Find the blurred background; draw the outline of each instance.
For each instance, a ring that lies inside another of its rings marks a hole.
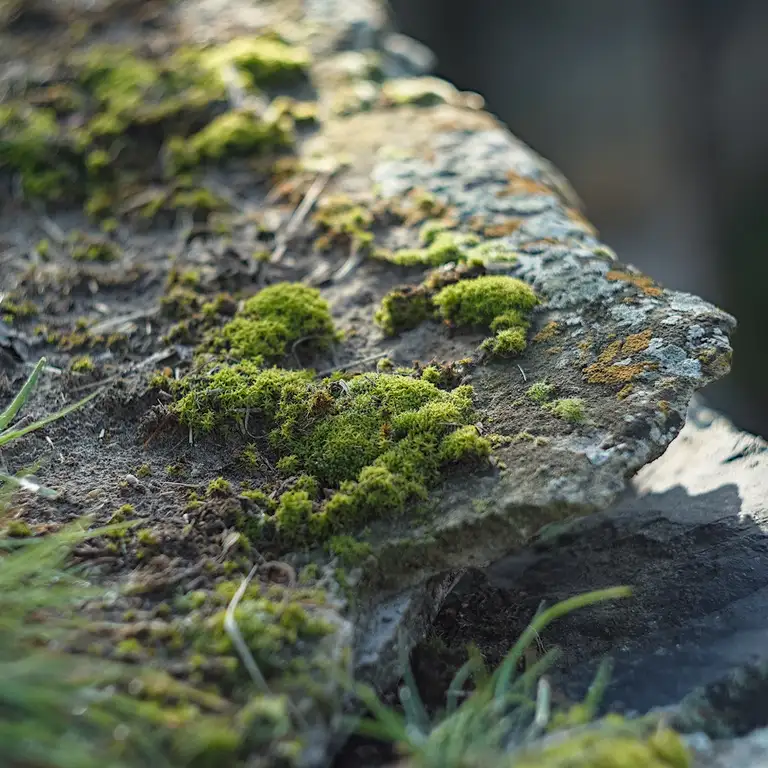
[[[488,109],[507,123],[513,132],[564,171],[585,203],[587,214],[622,261],[632,263],[668,287],[701,295],[738,317],[733,373],[704,392],[710,404],[727,414],[742,428],[768,437],[768,347],[765,343],[768,305],[768,3],[763,0],[483,0],[389,0],[399,30],[427,44],[437,56],[436,73],[463,89],[483,94]]]

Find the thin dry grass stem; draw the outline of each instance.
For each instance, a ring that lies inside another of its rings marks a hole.
[[[273,264],[281,261],[285,254],[289,241],[312,209],[323,190],[334,174],[334,172],[325,172],[318,175],[310,187],[305,196],[290,218],[286,226],[276,239],[276,246],[269,260]]]
[[[255,564],[242,582],[233,596],[227,608],[224,623],[224,627],[251,678],[263,693],[271,693],[268,685],[246,643],[239,629],[235,616],[236,610],[254,576],[258,573],[259,566]]]
[[[341,365],[318,372],[316,376],[320,378],[331,375],[336,372],[347,370],[351,368],[367,364],[387,356],[388,352],[381,352],[365,358],[354,360],[346,364]]]
[[[359,247],[355,245],[352,248],[348,257],[340,269],[336,273],[332,275],[330,279],[332,283],[336,284],[341,282],[348,277],[359,267],[365,257],[360,251]]]

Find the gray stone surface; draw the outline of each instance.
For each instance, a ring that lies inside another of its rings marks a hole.
[[[605,709],[633,714],[661,709],[667,712],[671,723],[684,732],[696,734],[697,766],[760,766],[768,762],[764,733],[757,731],[768,723],[768,540],[765,533],[768,514],[768,444],[762,439],[739,432],[729,421],[698,403],[692,404],[686,426],[664,455],[638,473],[627,496],[614,509],[544,531],[525,554],[492,565],[487,572],[492,582],[514,594],[540,585],[536,597],[551,603],[567,594],[620,583],[636,587],[633,599],[572,616],[550,635],[550,642],[562,642],[573,663],[559,681],[560,689],[573,701],[581,697],[592,680],[598,659],[607,654],[615,660],[612,681],[604,700]],[[751,734],[747,740],[721,741]]]

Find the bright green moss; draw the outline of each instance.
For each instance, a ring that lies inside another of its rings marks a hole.
[[[276,509],[277,503],[274,499],[270,498],[266,493],[258,489],[249,489],[241,491],[240,496],[247,499],[262,510],[272,512]]]
[[[293,142],[292,122],[284,116],[276,117],[268,114],[260,116],[249,110],[231,110],[215,118],[203,129],[186,140],[178,138],[171,140],[167,146],[175,168],[181,170],[194,167],[202,161],[216,162],[229,158],[255,155],[290,146]]]
[[[315,241],[316,247],[321,250],[327,250],[333,243],[348,244],[358,250],[367,250],[373,245],[374,237],[370,229],[374,218],[372,212],[343,195],[329,197],[324,200],[315,214],[314,219],[325,233]]]
[[[76,373],[89,373],[95,370],[94,362],[90,356],[77,356],[70,362],[70,370]]]
[[[321,296],[318,290],[301,284],[282,282],[265,288],[247,301],[242,312],[243,316],[253,319],[272,319],[282,322],[286,327],[290,338],[297,339],[306,336],[317,336],[327,344],[334,336],[334,329],[327,302]]]
[[[582,422],[585,418],[585,412],[583,399],[577,398],[561,398],[545,404],[545,408],[550,411],[553,415],[561,419],[574,423]]]
[[[201,63],[213,73],[221,73],[226,66],[234,66],[246,79],[248,86],[263,85],[300,78],[307,73],[311,61],[309,53],[305,48],[289,45],[276,38],[268,37],[259,38],[239,38],[205,52],[201,58]]]
[[[221,476],[211,481],[210,482],[207,488],[207,496],[226,496],[232,493],[231,483]]]
[[[244,317],[236,317],[221,329],[217,347],[222,347],[227,350],[228,356],[237,359],[248,359],[260,364],[265,360],[277,360],[284,355],[289,338],[287,329],[282,323],[272,320],[255,320]]]
[[[543,404],[549,400],[556,389],[556,386],[543,380],[533,383],[526,392],[526,395],[529,399],[538,404]]]
[[[281,474],[290,475],[295,474],[299,468],[299,459],[294,455],[287,455],[278,460],[276,467]]]
[[[300,340],[306,340],[317,349],[327,347],[337,336],[327,303],[317,289],[294,283],[278,283],[264,289],[248,300],[237,316],[220,330],[210,335],[203,345],[203,349],[227,352],[228,357],[243,360],[250,360],[259,365],[266,361],[277,361],[289,351],[290,345]]]
[[[329,552],[334,556],[338,557],[344,567],[351,568],[359,565],[372,554],[372,547],[366,542],[359,542],[354,537],[346,535],[332,537],[329,541],[327,547]]]
[[[313,503],[306,491],[288,491],[281,495],[275,514],[278,527],[286,541],[292,544],[299,545],[310,543],[314,538],[311,528],[312,524]]]
[[[145,546],[149,547],[153,547],[157,545],[158,541],[157,537],[151,530],[147,529],[142,529],[137,532],[137,539],[139,543]]]
[[[689,768],[691,761],[690,753],[680,735],[666,727],[657,728],[649,733],[643,733],[639,726],[623,722],[621,718],[608,716],[601,722],[601,727],[591,727],[576,733],[569,738],[559,739],[549,746],[538,747],[533,746],[515,759],[515,768],[592,768],[598,766],[602,768]]]
[[[110,114],[125,115],[135,112],[142,106],[151,90],[158,85],[159,74],[156,66],[133,55],[128,49],[111,46],[92,48],[85,54],[74,58],[79,71],[78,76],[79,83],[100,102]]]
[[[465,280],[446,286],[433,297],[433,303],[439,310],[443,318],[458,326],[481,327],[490,328],[492,323],[499,317],[511,312],[527,313],[538,304],[538,299],[532,288],[521,280],[506,276],[482,276],[477,278]]]
[[[431,300],[444,319],[457,326],[489,328],[496,334],[483,342],[482,348],[495,356],[508,357],[520,354],[525,349],[528,324],[527,315],[540,301],[531,287],[522,281],[512,277],[491,275],[462,280],[442,288]]]
[[[442,442],[440,452],[440,459],[445,462],[454,462],[472,459],[485,459],[490,455],[491,447],[489,440],[481,437],[474,425],[467,425],[456,430],[445,437]]]
[[[376,313],[375,320],[387,336],[393,336],[416,327],[430,316],[432,308],[427,292],[419,288],[404,288],[391,291],[384,297],[379,308]]]
[[[13,538],[26,538],[31,536],[32,532],[28,524],[22,520],[14,519],[9,522],[6,527],[5,530],[6,535]]]
[[[293,371],[277,368],[262,369],[250,360],[234,365],[216,367],[212,373],[205,373],[183,379],[179,386],[180,398],[173,407],[182,423],[204,432],[231,421],[242,423],[248,412],[260,413],[268,421],[274,421],[285,393],[293,389],[304,391],[313,377],[310,371]]]
[[[460,387],[448,393],[425,379],[389,374],[362,374],[345,381],[332,378],[317,382],[308,372],[261,368],[249,362],[231,366],[220,366],[208,377],[186,379],[181,385],[182,397],[172,406],[182,421],[203,430],[249,415],[252,420],[260,419],[269,431],[270,443],[283,459],[280,468],[292,474],[303,470],[294,489],[281,495],[275,518],[279,535],[289,544],[316,542],[381,516],[402,512],[409,497],[426,498],[428,488],[439,480],[442,464],[468,459],[486,458],[490,444],[464,428],[472,422],[471,387]],[[328,502],[315,501],[320,487],[339,490]]]
[[[424,368],[421,374],[422,379],[436,385],[440,383],[442,376],[440,369],[433,365],[431,365]]]
[[[16,319],[32,317],[38,314],[38,308],[31,300],[15,301],[7,296],[0,301],[0,312],[11,321]]]
[[[421,227],[419,231],[419,239],[423,246],[430,246],[440,234],[450,229],[450,226],[444,221],[437,219],[433,219],[425,222]]]
[[[473,235],[468,235],[447,231],[438,231],[428,230],[426,237],[430,242],[425,248],[417,249],[403,249],[385,255],[386,260],[402,266],[429,266],[434,267],[453,262],[459,263],[468,261],[471,251],[471,246],[478,244],[478,238]]]
[[[481,348],[490,352],[492,355],[500,357],[512,357],[520,354],[526,349],[526,330],[522,327],[512,328],[499,331],[496,335],[487,339],[482,343]]]

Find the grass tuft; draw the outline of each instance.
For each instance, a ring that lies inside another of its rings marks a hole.
[[[545,674],[559,657],[558,649],[552,649],[521,673],[518,668],[523,655],[550,623],[575,610],[604,601],[627,597],[632,593],[628,587],[617,587],[575,596],[538,613],[494,673],[489,674],[478,652],[471,653],[468,662],[458,670],[448,690],[446,708],[433,719],[426,712],[412,679],[408,675],[399,691],[402,713],[384,705],[370,686],[356,684],[353,690],[372,716],[360,721],[357,726],[360,733],[397,745],[406,758],[404,764],[414,768],[521,768],[535,765],[539,768],[587,768],[599,764],[590,758],[596,744],[606,754],[620,758],[618,751],[627,750],[627,755],[643,753],[650,756],[642,765],[657,768],[683,768],[688,765],[687,751],[677,735],[661,726],[609,717],[594,722],[610,671],[608,663],[602,665],[583,702],[561,711],[553,711],[550,686]],[[472,679],[475,684],[474,691],[461,703],[466,683]],[[636,763],[607,761],[598,763],[611,767]]]

